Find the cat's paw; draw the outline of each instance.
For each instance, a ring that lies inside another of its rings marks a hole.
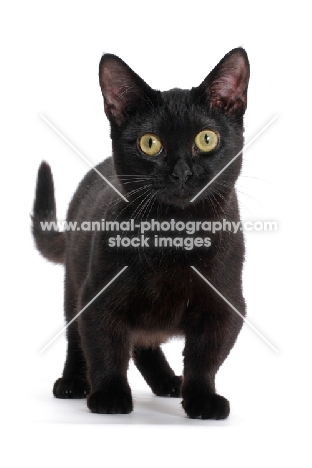
[[[133,405],[131,393],[130,388],[129,390],[121,389],[114,389],[114,391],[109,391],[105,390],[92,393],[88,396],[87,403],[88,407],[92,413],[109,414],[127,414],[133,411]]]
[[[180,376],[175,376],[169,378],[165,380],[159,385],[158,385],[153,388],[152,389],[154,394],[158,396],[167,397],[180,397],[181,395],[182,377]]]
[[[216,394],[206,393],[199,395],[193,395],[189,397],[185,397],[183,401],[182,400],[182,405],[187,415],[191,418],[212,419],[219,420],[227,418],[230,412],[230,406],[229,401],[225,398]]]
[[[82,379],[78,377],[74,378],[66,378],[60,377],[62,378],[57,379],[53,387],[53,394],[56,398],[67,399],[73,399],[86,398],[87,394],[88,394],[89,390],[87,383]]]

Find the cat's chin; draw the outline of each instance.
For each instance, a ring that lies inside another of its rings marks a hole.
[[[186,189],[182,188],[174,191],[167,191],[160,194],[159,193],[158,199],[162,202],[168,205],[177,206],[175,207],[185,208],[189,206],[192,195],[188,189]]]

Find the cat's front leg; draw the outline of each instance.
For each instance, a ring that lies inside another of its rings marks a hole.
[[[183,353],[184,357],[184,375],[182,389],[182,405],[186,413],[190,418],[213,419],[219,420],[227,418],[230,412],[230,405],[227,399],[217,394],[215,387],[215,376],[220,366],[227,356],[234,344],[237,336],[242,325],[243,320],[226,306],[218,304],[218,307],[210,309],[210,312],[203,313],[196,317],[197,326],[195,325],[186,332],[185,348]]]
[[[131,391],[127,379],[127,372],[130,356],[130,348],[128,332],[125,324],[116,310],[111,311],[107,304],[110,302],[108,297],[96,299],[82,314],[79,318],[79,330],[83,349],[87,364],[87,372],[89,384],[91,390],[87,400],[87,404],[92,413],[113,414],[125,414],[130,413],[133,409],[133,405]],[[86,287],[82,296],[82,305],[87,304],[96,294],[93,288]]]

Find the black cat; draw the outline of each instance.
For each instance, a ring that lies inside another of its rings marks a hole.
[[[126,266],[122,274],[80,314],[67,329],[68,349],[63,375],[54,383],[53,394],[59,398],[82,398],[86,396],[89,409],[96,413],[130,413],[133,408],[131,392],[127,379],[128,362],[131,357],[154,393],[160,396],[182,397],[183,408],[190,418],[223,419],[229,415],[229,402],[215,391],[215,375],[235,343],[243,321],[227,304],[190,266],[193,266],[244,315],[245,303],[242,294],[242,268],[244,256],[244,243],[242,232],[219,231],[209,237],[211,246],[200,245],[188,250],[182,247],[170,246],[159,248],[152,243],[137,247],[109,246],[109,239],[118,236],[116,232],[101,231],[87,232],[82,229],[62,232],[42,230],[40,222],[56,220],[53,180],[49,165],[43,161],[39,170],[33,214],[33,232],[38,250],[49,260],[65,264],[65,315],[68,322],[93,299],[110,280]],[[196,198],[197,194],[243,149],[243,117],[247,104],[247,90],[249,78],[249,63],[245,49],[237,48],[227,54],[199,86],[188,90],[174,89],[166,92],[154,91],[118,57],[107,53],[101,58],[99,74],[106,115],[110,121],[113,156],[96,167],[127,199],[127,203],[93,169],[86,175],[70,203],[67,221],[77,221],[79,227],[83,221],[174,220],[183,222],[227,219],[236,222],[240,220],[237,198],[234,186],[241,169],[242,159],[241,155],[230,165]],[[183,377],[175,376],[159,345],[174,336],[185,336]],[[165,237],[179,236],[183,241],[190,235],[171,231]],[[138,236],[138,228],[131,232],[120,233],[120,238]],[[149,243],[155,233],[149,233]]]

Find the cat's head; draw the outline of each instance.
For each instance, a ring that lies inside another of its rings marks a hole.
[[[246,52],[241,48],[236,48],[227,54],[203,81],[200,85],[189,90],[174,89],[166,92],[161,92],[151,88],[119,58],[110,54],[103,55],[100,63],[99,76],[104,102],[105,112],[110,122],[114,161],[117,174],[126,191],[127,199],[146,196],[170,205],[184,208],[193,203],[197,203],[201,200],[217,197],[221,205],[233,188],[241,168],[241,154],[229,166],[228,163],[243,149],[243,118],[247,105],[247,90],[249,78],[249,64]],[[214,178],[216,179],[197,197],[195,196]]]

